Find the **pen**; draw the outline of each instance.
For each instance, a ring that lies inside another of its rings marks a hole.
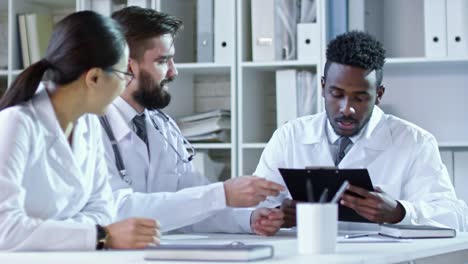
[[[355,238],[366,237],[374,234],[369,233],[365,233],[363,234],[349,234],[344,236],[345,239],[350,239]]]
[[[307,179],[306,183],[307,197],[308,202],[314,202],[314,197],[312,185],[310,179]]]
[[[325,203],[327,199],[328,194],[328,190],[329,189],[325,188],[320,197],[319,202],[320,203]]]
[[[336,203],[340,199],[342,195],[346,190],[349,185],[349,182],[345,180],[340,187],[334,196],[331,201],[331,203]]]

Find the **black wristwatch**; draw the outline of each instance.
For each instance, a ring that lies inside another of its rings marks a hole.
[[[105,227],[98,225],[96,225],[97,233],[96,251],[97,250],[102,250],[107,248],[107,241],[109,237],[109,235],[107,230]]]

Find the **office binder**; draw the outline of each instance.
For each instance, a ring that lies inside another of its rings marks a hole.
[[[447,57],[447,27],[446,6],[447,0],[424,0],[424,17],[425,39],[425,57]]]
[[[112,1],[110,0],[91,0],[90,3],[90,9],[96,12],[106,16],[111,16],[112,12]]]
[[[275,72],[276,80],[277,127],[281,126],[290,120],[306,115],[315,114],[317,110],[317,89],[316,75],[308,71],[299,71],[292,69],[286,70],[279,70]]]
[[[446,1],[447,5],[447,52],[449,57],[464,57],[468,56],[468,1],[464,0],[450,0]]]
[[[275,61],[275,42],[274,44],[275,31],[274,6],[275,0],[252,0],[251,3],[252,31],[252,51],[253,61]]]
[[[29,50],[29,44],[28,33],[26,23],[26,14],[23,14],[18,16],[18,24],[20,35],[21,52],[23,68],[24,68],[28,67],[31,63],[30,55]]]
[[[290,120],[297,118],[298,114],[297,107],[297,71],[292,69],[290,70],[280,70],[276,71],[276,92],[277,114],[277,127],[280,127]]]
[[[329,6],[328,11],[328,18],[329,28],[327,36],[329,40],[334,39],[335,37],[348,31],[348,2],[341,0],[329,0],[328,2]]]
[[[320,52],[321,38],[318,23],[298,23],[297,26],[297,57],[298,61],[318,62],[320,57]]]
[[[214,58],[215,63],[224,63],[228,64],[234,61],[235,47],[235,0],[214,0]]]
[[[127,6],[136,6],[144,8],[149,8],[151,5],[151,0],[127,0]]]
[[[348,4],[347,25],[349,31],[353,30],[357,30],[364,31],[366,27],[365,26],[365,8],[366,10],[365,0],[348,0]]]
[[[197,0],[197,62],[214,62],[214,53],[213,44],[214,40],[213,9],[213,0]]]

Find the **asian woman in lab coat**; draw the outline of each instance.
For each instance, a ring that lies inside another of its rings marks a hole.
[[[110,102],[122,92],[126,84],[132,80],[132,74],[127,73],[128,47],[118,25],[111,19],[90,11],[84,11],[69,15],[57,24],[51,38],[45,58],[31,65],[20,74],[0,101],[0,250],[18,251],[31,250],[90,250],[106,248],[141,248],[154,243],[159,243],[159,226],[155,220],[134,218],[111,224],[114,214],[113,200],[104,159],[100,125],[95,114],[102,114]]]

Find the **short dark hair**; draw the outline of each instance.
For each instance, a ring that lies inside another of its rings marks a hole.
[[[121,26],[130,48],[130,57],[137,60],[140,60],[146,50],[152,48],[152,44],[149,40],[152,38],[167,34],[171,34],[174,39],[178,32],[182,27],[182,21],[173,16],[151,9],[134,6],[130,6],[117,11],[112,14],[112,18],[116,20]]]
[[[0,101],[0,110],[30,100],[34,95],[45,73],[47,78],[57,84],[62,85],[70,83],[76,80],[89,69],[96,67],[108,70],[119,61],[124,54],[127,43],[118,24],[110,18],[91,11],[82,11],[71,14],[63,19],[56,25],[49,42],[45,57],[27,68],[17,77]]]
[[[385,50],[382,44],[374,37],[366,32],[358,31],[351,31],[346,33],[339,35],[328,44],[326,52],[326,62],[324,70],[324,77],[326,80],[326,76],[331,63],[336,63],[346,65],[359,67],[368,70],[376,70],[377,88],[381,85],[383,77],[383,67],[385,63]]]

